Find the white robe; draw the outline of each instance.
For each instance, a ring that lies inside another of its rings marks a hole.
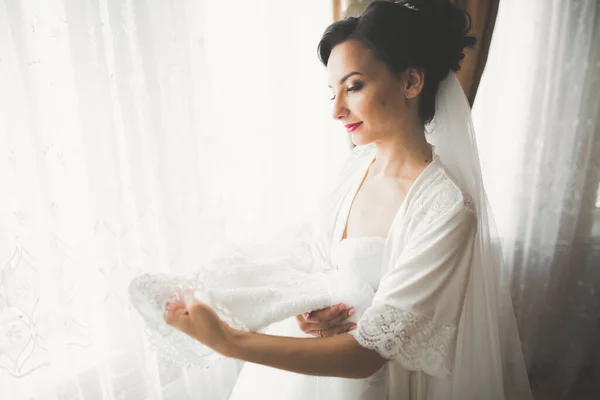
[[[430,379],[437,380],[436,390],[440,391],[452,374],[453,354],[460,317],[472,262],[476,226],[476,215],[470,201],[447,173],[436,156],[433,161],[416,180],[409,191],[394,220],[388,236],[382,263],[382,278],[372,303],[361,318],[353,335],[362,346],[376,350],[381,356],[394,361],[389,363],[388,399],[426,399]],[[364,157],[370,163],[374,156],[372,149]]]
[[[343,301],[357,307],[357,314],[349,319],[359,322],[352,334],[360,345],[376,351],[390,361],[371,379],[359,380],[304,376],[300,379],[291,379],[292,373],[261,367],[265,373],[256,375],[256,389],[288,381],[289,394],[294,384],[301,386],[302,398],[350,399],[342,392],[361,393],[361,385],[385,385],[388,399],[426,399],[428,390],[434,385],[437,393],[443,393],[451,373],[457,333],[472,262],[476,225],[476,215],[470,202],[445,170],[438,157],[417,178],[395,216],[386,241],[381,268],[381,281],[374,296],[353,277],[340,276],[331,264],[331,246],[341,240],[351,203],[376,153],[375,145],[356,147],[343,169],[338,184],[310,221],[295,250],[278,258],[254,259],[238,256],[217,260],[200,274],[185,279],[147,274],[134,280],[130,288],[132,301],[154,330],[166,329],[157,316],[163,312],[144,313],[142,309],[150,303],[159,311],[167,292],[175,287],[198,289],[198,297],[212,305],[223,318],[234,326],[249,330],[262,330],[276,321],[286,320],[270,327],[268,332],[296,336],[304,336],[295,326],[294,315],[321,308]],[[175,333],[156,347],[165,349],[180,339],[179,344],[168,348],[176,352],[183,339]],[[318,396],[307,395],[306,388],[316,382]],[[269,399],[266,388],[258,398]],[[197,345],[197,354],[202,355],[203,350]],[[176,359],[177,355],[171,351],[169,356]]]

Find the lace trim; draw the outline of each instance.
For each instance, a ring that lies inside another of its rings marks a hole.
[[[358,324],[357,329],[351,332],[361,346],[377,351],[384,358],[397,360],[407,369],[415,371],[423,371],[433,376],[437,376],[449,379],[451,375],[451,357],[456,337],[456,327],[448,325],[436,325],[431,318],[385,305],[383,306],[369,308]]]
[[[150,344],[150,349],[156,352],[160,359],[170,364],[189,367],[210,366],[219,360],[219,357],[209,357],[214,352],[196,340],[165,323],[163,317],[165,310],[165,302],[178,300],[177,290],[194,288],[197,281],[194,275],[176,277],[165,274],[143,274],[132,281],[129,287],[130,300],[144,319],[146,324],[144,332]]]
[[[259,331],[272,323],[308,310],[320,309],[330,304],[331,299],[329,281],[318,274],[313,274],[314,279],[301,279],[307,274],[298,271],[290,260],[280,260],[286,273],[277,275],[276,270],[281,270],[277,258],[261,264],[254,264],[249,260],[240,255],[234,255],[217,259],[204,265],[197,272],[185,274],[147,273],[134,277],[129,287],[129,296],[131,303],[141,316],[145,325],[144,331],[152,348],[164,360],[189,367],[196,366],[211,366],[213,361],[225,358],[184,333],[168,325],[164,320],[166,302],[178,300],[183,292],[192,292],[200,300],[207,304],[229,325],[236,329],[246,331]]]

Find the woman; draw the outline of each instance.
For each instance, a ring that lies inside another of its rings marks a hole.
[[[531,398],[515,333],[512,309],[496,281],[499,263],[490,243],[487,212],[474,141],[469,135],[469,112],[452,71],[458,70],[465,46],[473,45],[466,15],[447,1],[415,0],[397,3],[375,1],[362,16],[334,23],[325,32],[319,46],[320,58],[326,67],[333,96],[333,117],[343,123],[357,146],[340,177],[340,182],[312,229],[311,254],[318,254],[330,267],[366,281],[376,294],[366,309],[362,310],[356,326],[347,322],[354,308],[307,309],[305,314],[272,326],[263,334],[234,328],[203,302],[176,301],[167,305],[165,322],[224,356],[246,361],[231,399],[499,399]],[[434,137],[426,138],[425,127],[435,117]],[[499,326],[512,328],[510,341],[506,341]],[[456,103],[461,107],[455,112],[442,108]],[[453,128],[453,117],[460,120]]]

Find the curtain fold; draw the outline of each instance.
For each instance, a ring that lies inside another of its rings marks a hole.
[[[0,398],[13,400],[80,399],[226,399],[242,364],[234,360],[209,370],[185,369],[163,362],[149,347],[136,312],[128,302],[127,289],[131,278],[143,272],[188,272],[233,243],[248,244],[302,218],[323,192],[345,154],[345,133],[330,119],[326,73],[317,59],[316,47],[321,34],[331,20],[331,7],[318,0],[296,4],[269,1],[169,0],[1,0],[0,11],[0,184],[3,189],[0,198]]]
[[[480,86],[474,108],[474,114],[487,188],[503,241],[505,256],[513,277],[513,296],[526,358],[534,387],[556,393],[562,398],[589,399],[599,376],[598,339],[600,319],[600,273],[600,212],[598,200],[600,122],[600,6],[593,0],[574,2],[560,0],[521,2],[513,0],[502,0],[486,70]]]

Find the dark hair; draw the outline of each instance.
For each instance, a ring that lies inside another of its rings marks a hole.
[[[335,46],[349,40],[359,40],[372,50],[376,58],[384,62],[394,75],[410,68],[421,68],[424,72],[425,80],[419,107],[420,119],[426,124],[433,119],[435,111],[435,97],[440,82],[450,70],[459,71],[465,48],[474,46],[476,39],[468,35],[471,25],[471,20],[469,14],[452,5],[449,0],[410,0],[405,2],[375,1],[369,5],[360,17],[349,17],[334,23],[326,29],[318,45],[318,51],[321,62],[326,66],[331,52]]]

